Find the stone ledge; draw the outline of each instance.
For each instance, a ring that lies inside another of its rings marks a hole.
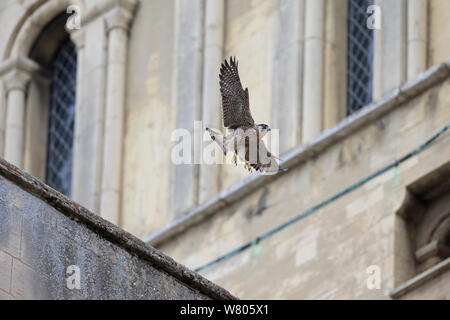
[[[121,247],[125,250],[148,262],[155,268],[165,272],[190,287],[195,289],[213,299],[238,299],[227,291],[187,268],[176,262],[171,258],[152,247],[147,245],[137,238],[109,222],[103,219],[46,185],[42,182],[2,159],[0,159],[0,175],[14,183],[22,189],[35,196],[41,199],[68,217],[84,225],[89,229],[105,239]]]
[[[417,287],[421,285],[445,271],[450,269],[450,258],[447,258],[438,264],[423,272],[402,284],[390,292],[389,295],[391,298],[396,299],[404,295],[412,290]]]
[[[435,85],[447,79],[450,74],[450,59],[430,68],[413,79],[405,83],[400,87],[389,92],[381,98],[349,116],[333,127],[326,130],[312,140],[293,149],[282,156],[281,166],[285,168],[292,168],[306,161],[321,152],[329,146],[343,139],[366,125],[371,123]],[[262,184],[276,179],[281,175],[262,175],[258,173],[254,173],[243,179],[189,211],[156,230],[143,237],[143,241],[154,246],[161,244],[167,240],[237,200],[244,197],[254,191]]]

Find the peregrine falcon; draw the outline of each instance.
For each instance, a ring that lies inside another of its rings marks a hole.
[[[287,171],[287,169],[281,169],[278,164],[277,158],[268,151],[262,139],[271,129],[267,124],[255,124],[250,111],[248,87],[244,90],[240,81],[238,70],[238,63],[235,58],[230,57],[230,63],[226,59],[221,66],[219,77],[220,90],[222,99],[222,116],[223,126],[228,128],[228,134],[224,135],[216,130],[206,128],[212,139],[221,147],[224,154],[226,155],[228,151],[233,152],[233,161],[237,166],[237,158],[243,161],[246,167],[250,172],[254,169],[261,172],[273,174],[282,171]]]

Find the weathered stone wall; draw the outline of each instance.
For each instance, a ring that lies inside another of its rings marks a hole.
[[[174,2],[157,0],[141,2],[134,21],[133,30],[130,35],[129,66],[127,83],[128,99],[126,124],[127,128],[124,139],[123,199],[122,204],[122,211],[127,213],[122,216],[122,227],[136,235],[145,234],[148,228],[152,229],[162,226],[168,220],[170,157],[169,141],[171,132],[175,129],[176,113],[176,107],[172,101],[173,57],[174,43],[171,39],[174,32]]]
[[[227,292],[197,275],[118,228],[94,215],[53,191],[30,176],[22,173],[7,163],[0,159],[0,299],[191,299],[232,298]],[[68,289],[67,280],[73,272],[66,273],[68,266],[78,266],[80,270],[80,289]],[[5,176],[15,181],[7,180]]]
[[[224,286],[242,298],[270,299],[274,298],[295,299],[388,299],[391,291],[408,279],[411,260],[407,237],[402,220],[396,214],[404,199],[408,185],[450,160],[450,135],[448,131],[421,152],[341,197],[322,207],[286,228],[233,256],[204,269],[200,272],[211,280]],[[359,119],[365,123],[349,133],[348,129],[355,125],[357,117],[351,117],[311,143],[298,149],[303,157],[284,174],[280,174],[276,179],[248,179],[223,193],[213,202],[200,206],[197,212],[192,212],[192,221],[209,207],[211,210],[192,224],[180,221],[182,232],[174,233],[163,240],[162,234],[154,238],[158,248],[193,268],[202,266],[242,246],[275,227],[280,225],[399,159],[419,146],[450,122],[450,80],[442,81],[442,76],[448,77],[449,69],[442,65],[414,81],[426,90],[419,94],[408,85],[394,92],[368,108],[374,111],[379,110],[378,116],[362,111]],[[448,271],[408,292],[403,298],[449,298]],[[369,274],[365,271],[372,265],[378,266],[381,273],[381,289],[369,290],[366,284]],[[429,79],[438,80],[437,84],[430,86]],[[178,229],[174,223],[166,232]],[[411,100],[408,95],[416,96]]]
[[[450,26],[450,21],[446,17],[446,13],[450,8],[450,2],[443,0],[430,0],[429,3],[429,12],[430,16],[429,33],[430,37],[429,42],[429,65],[433,65],[438,63],[448,58],[449,54],[449,50],[450,36],[447,32],[442,32],[442,30],[447,30]]]
[[[130,34],[129,69],[127,80],[128,94],[124,160],[121,226],[140,237],[164,225],[185,212],[208,199],[203,196],[202,190],[208,190],[210,195],[225,189],[248,176],[245,168],[218,167],[215,177],[202,180],[202,167],[185,166],[175,168],[171,165],[170,152],[176,142],[169,141],[172,130],[182,127],[192,130],[192,119],[203,120],[208,126],[221,121],[205,117],[206,112],[215,112],[219,118],[219,103],[202,105],[202,97],[219,93],[209,79],[200,77],[200,73],[217,75],[219,65],[206,64],[207,7],[204,1],[188,0],[189,5],[177,7],[173,1],[140,1]],[[280,1],[276,0],[228,0],[223,4],[222,21],[218,20],[214,27],[223,29],[223,39],[217,39],[213,44],[223,53],[223,57],[238,56],[242,84],[249,88],[252,113],[256,121],[269,124],[274,128],[280,128],[280,152],[285,153],[302,142],[304,107],[322,111],[323,129],[329,128],[344,118],[346,99],[346,0],[311,1],[299,0]],[[382,10],[382,30],[375,30],[374,76],[374,99],[399,86],[410,77],[408,70],[423,70],[446,59],[448,50],[447,33],[440,31],[447,23],[445,16],[447,0],[414,0],[415,3],[426,3],[421,15],[407,14],[410,1],[377,0]],[[308,26],[306,12],[315,2],[323,2],[323,14]],[[415,60],[407,55],[407,51],[419,52],[414,45],[424,42],[425,62],[415,66]],[[428,26],[424,35],[407,32],[408,25],[417,25],[418,20]],[[323,100],[323,105],[304,104],[304,92],[309,92],[311,97]],[[313,76],[319,74],[319,65],[323,70],[322,85],[311,85]],[[308,74],[304,64],[317,66]],[[317,36],[312,29],[322,30],[323,36]],[[180,27],[191,36],[180,36]],[[181,64],[185,55],[189,69]],[[306,54],[307,46],[313,47],[312,53]],[[197,102],[194,107],[184,101]],[[185,84],[180,94],[179,83]],[[321,60],[314,47],[323,55]]]

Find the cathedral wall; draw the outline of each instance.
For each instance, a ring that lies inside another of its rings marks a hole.
[[[411,278],[411,258],[404,222],[396,213],[404,201],[407,187],[413,182],[448,162],[450,136],[447,132],[418,154],[315,210],[283,229],[251,245],[246,249],[200,271],[204,275],[242,298],[267,299],[271,298],[290,299],[387,299],[395,288]],[[450,82],[446,79],[412,99],[402,103],[392,97],[384,102],[391,106],[386,114],[368,121],[363,127],[339,139],[339,132],[351,123],[344,123],[330,135],[336,134],[336,140],[330,146],[317,152],[312,144],[311,154],[284,174],[255,188],[247,195],[245,182],[236,189],[246,194],[243,198],[229,203],[224,195],[225,204],[198,222],[190,224],[171,236],[154,238],[157,247],[194,269],[205,265],[248,243],[341,192],[414,150],[450,122]],[[420,286],[401,297],[448,298],[449,291],[440,287],[445,280],[430,280],[423,285],[424,292]],[[366,269],[375,265],[381,276],[381,288],[370,290],[366,284],[371,275]],[[447,277],[444,273],[439,279]]]

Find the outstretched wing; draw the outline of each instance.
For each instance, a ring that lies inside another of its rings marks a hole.
[[[249,105],[249,97],[247,88],[244,90],[240,81],[238,70],[238,64],[235,58],[230,57],[230,64],[226,59],[221,66],[219,77],[220,90],[222,98],[222,113],[223,125],[226,127],[236,127],[250,125],[254,125],[254,121],[251,115]]]

